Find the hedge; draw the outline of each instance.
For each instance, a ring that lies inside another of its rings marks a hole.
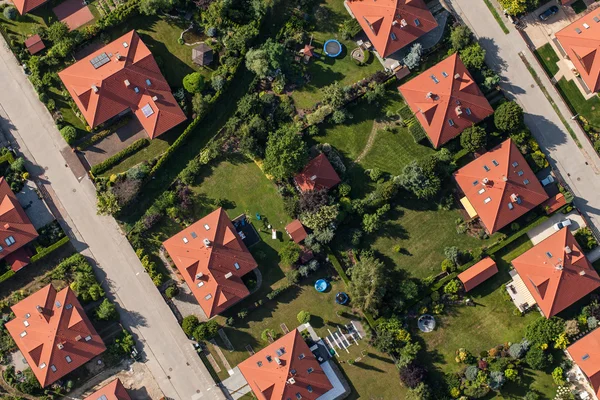
[[[15,275],[15,271],[14,271],[11,269],[4,273],[5,274],[0,275],[0,283],[1,283],[7,280],[13,276]]]
[[[68,243],[70,240],[68,236],[65,236],[53,244],[43,249],[39,252],[31,257],[30,262],[33,263],[45,257],[54,251]]]
[[[98,175],[103,173],[107,171],[115,165],[150,144],[150,140],[147,138],[143,138],[137,140],[129,146],[98,164],[92,167],[90,171],[93,175]]]

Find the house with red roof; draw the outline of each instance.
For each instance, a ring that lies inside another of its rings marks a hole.
[[[4,177],[0,177],[0,260],[4,259],[11,267],[15,272],[28,265],[31,253],[24,246],[38,237],[38,233],[26,214],[9,185]]]
[[[328,190],[334,187],[341,182],[341,180],[325,154],[321,152],[318,156],[309,161],[303,170],[294,177],[294,181],[299,190],[303,192],[314,190]]]
[[[331,374],[329,365],[325,371],[306,343],[298,330],[295,329],[253,355],[238,365],[239,369],[257,398],[268,400],[304,399],[313,400],[320,398],[334,399],[333,393],[336,389],[330,380],[337,382],[337,378]]]
[[[219,208],[162,243],[179,272],[185,280],[196,299],[208,318],[214,317],[249,295],[249,291],[242,280],[242,277],[257,268],[257,264],[224,210]]]
[[[59,292],[50,284],[11,307],[15,317],[5,325],[10,334],[42,387],[47,387],[104,352],[106,348],[102,340],[92,325],[74,292],[68,287]]]
[[[512,140],[508,139],[498,146],[477,158],[454,173],[456,182],[465,196],[461,202],[471,218],[478,217],[490,235],[514,221],[545,201],[548,196],[541,184]]]
[[[587,378],[594,391],[596,399],[600,398],[600,328],[597,328],[590,333],[586,335],[571,345],[566,350],[568,355],[576,365]]]
[[[384,58],[396,52],[438,26],[437,22],[423,0],[345,0],[346,5],[358,22],[378,53]]]
[[[423,127],[434,147],[437,148],[456,137],[466,128],[478,123],[487,117],[493,114],[493,109],[483,94],[458,55],[454,54],[402,85],[398,88],[410,108]]]
[[[131,400],[131,398],[119,378],[117,378],[89,396],[83,400]]]
[[[546,318],[549,318],[564,310],[579,300],[600,287],[600,277],[584,254],[573,235],[568,228],[563,228],[537,244],[532,248],[512,261],[512,265]]]
[[[458,279],[463,283],[466,292],[470,291],[499,272],[494,260],[490,257],[486,257],[458,275]]]
[[[574,65],[588,89],[592,92],[598,92],[600,89],[600,13],[597,9],[578,19],[555,34],[557,41]]]
[[[93,128],[115,117],[132,111],[148,135],[152,139],[164,133],[184,121],[186,117],[175,99],[152,54],[136,32],[132,30],[126,34],[59,72],[59,76],[89,125]]]

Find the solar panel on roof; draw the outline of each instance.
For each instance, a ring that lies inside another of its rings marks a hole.
[[[102,66],[109,62],[110,60],[109,56],[104,52],[90,60],[91,63],[95,69],[97,69]]]

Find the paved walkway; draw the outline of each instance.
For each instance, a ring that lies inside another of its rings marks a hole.
[[[133,331],[148,367],[166,397],[174,399],[220,399],[224,397],[178,324],[176,319],[149,277],[113,218],[96,215],[96,199],[94,186],[87,177],[76,177],[61,154],[61,150],[67,147],[56,128],[49,114],[42,104],[4,41],[0,39],[0,114],[7,117],[0,120],[0,126],[15,138],[28,160],[36,165],[28,165],[33,177],[37,175],[44,187],[42,191],[56,194],[52,200],[58,211],[57,216],[70,236],[76,249],[96,261],[95,272],[106,290],[108,297],[116,301],[124,325]]]
[[[517,101],[526,110],[525,122],[548,157],[549,162],[558,171],[565,182],[575,194],[575,204],[589,221],[596,233],[600,232],[600,193],[597,189],[599,181],[600,160],[583,132],[575,122],[569,119],[570,113],[526,46],[519,34],[511,24],[507,24],[510,34],[504,34],[483,1],[463,0],[446,0],[466,24],[470,26],[483,47],[487,50],[486,62],[504,78],[500,85],[507,96]],[[583,148],[579,148],[534,80],[519,56],[521,51],[535,70],[570,126],[575,132]]]

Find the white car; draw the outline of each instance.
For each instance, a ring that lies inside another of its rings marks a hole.
[[[562,229],[564,227],[570,226],[572,222],[569,218],[566,218],[566,219],[557,223],[553,226],[556,231],[558,231]]]
[[[555,180],[553,176],[552,175],[548,175],[547,177],[541,180],[541,184],[544,186],[546,186],[554,182]]]

